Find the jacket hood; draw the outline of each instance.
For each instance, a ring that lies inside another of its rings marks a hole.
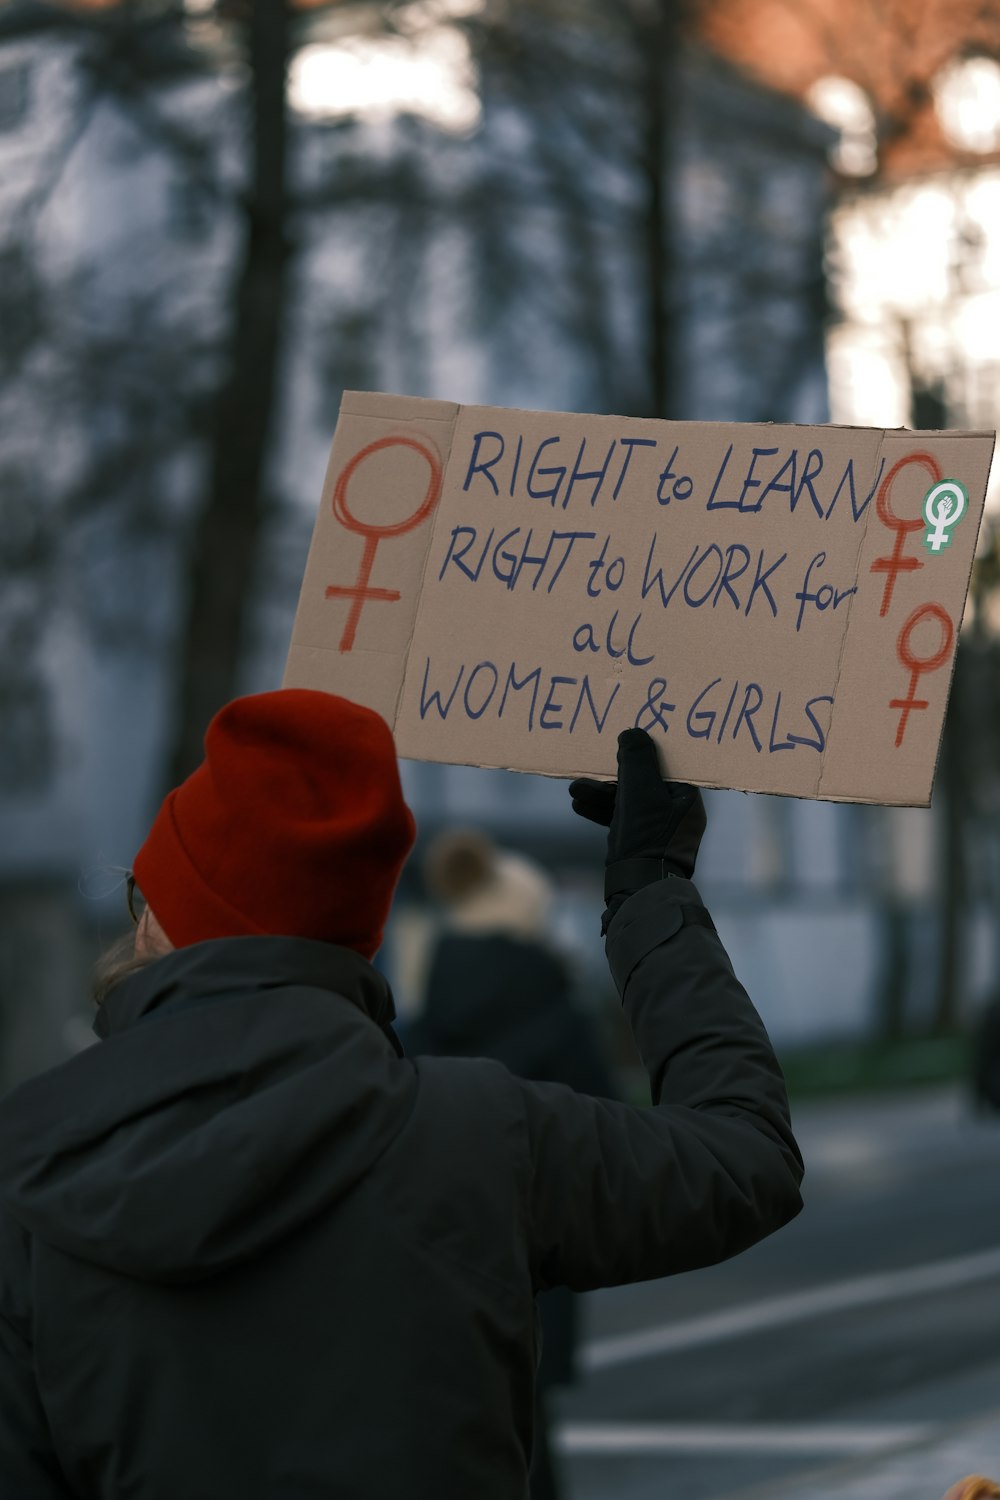
[[[198,1280],[257,1255],[348,1193],[397,1136],[412,1111],[417,1085],[414,1069],[400,1059],[390,1025],[394,1012],[388,984],[368,962],[353,951],[318,942],[275,937],[242,937],[204,942],[169,954],[117,986],[102,1007],[94,1027],[104,1041],[15,1090],[0,1105],[0,1203],[30,1232],[61,1251],[138,1279],[171,1282]]]

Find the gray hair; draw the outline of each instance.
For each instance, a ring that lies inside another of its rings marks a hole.
[[[160,955],[152,954],[136,955],[134,933],[130,930],[117,940],[98,958],[93,973],[91,994],[96,1005],[101,1005],[116,986],[131,975],[144,969]]]

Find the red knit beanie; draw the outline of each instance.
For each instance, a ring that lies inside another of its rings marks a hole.
[[[213,938],[253,934],[301,936],[351,947],[370,959],[378,949],[398,877],[415,838],[415,823],[402,795],[394,743],[388,726],[375,712],[323,691],[287,689],[236,699],[214,717],[205,736],[205,760],[182,785],[167,796],[134,862],[135,880],[171,942],[178,947]]]

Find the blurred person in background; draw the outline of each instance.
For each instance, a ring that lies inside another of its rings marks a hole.
[[[0,1494],[13,1500],[313,1500],[320,1495],[377,1500],[525,1500],[532,1443],[536,1357],[535,1293],[559,1284],[581,1290],[693,1269],[739,1253],[798,1213],[801,1160],[791,1131],[784,1081],[767,1037],[690,879],[705,821],[697,791],[662,781],[653,742],[639,729],[619,737],[619,783],[573,782],[575,810],[608,827],[605,916],[608,961],[650,1078],[653,1108],[638,1108],[516,1078],[492,1059],[404,1058],[393,1029],[393,997],[372,963],[416,828],[402,796],[392,735],[379,715],[327,693],[290,689],[236,700],[211,721],[202,765],[165,800],[137,857],[134,951],[104,975],[93,1046],[0,1101]]]
[[[424,864],[425,883],[444,909],[445,926],[433,949],[420,1019],[406,1039],[414,1051],[446,1056],[481,1056],[495,1058],[517,1076],[534,1081],[563,1083],[582,1093],[610,1099],[616,1092],[595,1025],[575,1000],[571,966],[552,944],[551,931],[555,891],[551,880],[538,864],[512,851],[499,849],[483,831],[466,827],[441,834],[430,844]],[[560,1492],[557,1463],[552,1450],[546,1392],[574,1383],[578,1320],[575,1294],[566,1287],[555,1287],[539,1296],[543,1347],[536,1386],[535,1440],[531,1468],[531,1500],[556,1500]]]
[[[991,1479],[981,1476],[974,1475],[966,1478],[950,1488],[942,1500],[1000,1500],[1000,1487]]]

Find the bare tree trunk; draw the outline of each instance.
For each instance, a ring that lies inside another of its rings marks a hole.
[[[234,695],[247,631],[265,504],[267,460],[275,406],[288,278],[289,246],[286,236],[286,74],[289,51],[288,0],[256,0],[248,7],[247,53],[252,79],[253,171],[247,205],[243,254],[234,289],[228,363],[218,397],[210,463],[209,494],[194,526],[187,575],[189,588],[180,643],[174,714],[174,738],[168,764],[168,784],[177,785],[200,759],[203,733],[214,712]]]
[[[681,39],[681,0],[642,0],[633,7],[639,62],[643,71],[644,145],[643,158],[647,181],[647,201],[645,226],[649,321],[649,381],[650,415],[661,419],[674,416],[673,370],[675,258],[673,248],[672,208],[674,98],[679,71],[677,54]]]

